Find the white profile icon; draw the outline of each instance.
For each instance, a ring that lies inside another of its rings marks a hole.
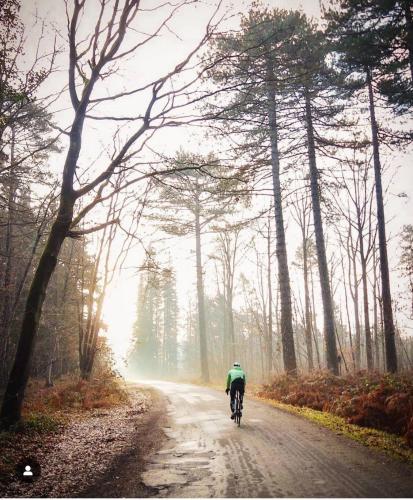
[[[33,472],[31,471],[31,467],[32,466],[29,465],[25,466],[25,473],[24,471],[23,476],[33,476]]]

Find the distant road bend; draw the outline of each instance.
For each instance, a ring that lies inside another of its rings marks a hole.
[[[411,497],[413,493],[413,468],[332,432],[302,418],[284,412],[263,403],[246,399],[240,429],[229,418],[229,400],[225,393],[203,387],[165,382],[149,383],[167,397],[167,418],[164,422],[167,439],[161,449],[148,458],[142,477],[143,482],[153,496],[162,497]]]

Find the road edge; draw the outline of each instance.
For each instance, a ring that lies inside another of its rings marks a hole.
[[[163,428],[167,426],[168,417],[166,411],[166,396],[160,391],[146,384],[143,388],[151,393],[151,407],[136,420],[135,433],[137,446],[131,446],[127,452],[117,456],[105,471],[106,480],[100,477],[85,489],[76,495],[77,498],[114,498],[118,497],[129,498],[148,498],[157,493],[156,489],[146,486],[142,479],[146,464],[150,459],[162,446],[167,438]],[[130,384],[127,390],[132,390],[134,384]]]
[[[255,401],[267,404],[281,411],[301,417],[329,430],[333,431],[337,435],[342,435],[367,447],[384,453],[389,456],[409,465],[413,466],[413,450],[407,446],[403,439],[399,436],[391,434],[372,428],[363,427],[348,423],[345,419],[327,412],[319,411],[305,407],[298,407],[284,403],[250,394],[247,396]]]
[[[327,412],[319,411],[306,407],[298,407],[267,398],[260,397],[253,392],[249,392],[247,387],[246,396],[252,400],[264,403],[279,410],[305,419],[330,430],[337,435],[342,435],[367,447],[386,454],[386,455],[403,463],[413,466],[413,449],[409,448],[402,437],[376,429],[363,427],[348,423],[345,419]],[[189,382],[180,382],[220,391],[222,386],[215,383],[208,383],[192,380]],[[253,391],[257,391],[257,387],[254,387]]]

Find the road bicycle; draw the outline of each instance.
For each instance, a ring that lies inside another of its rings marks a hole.
[[[234,422],[240,427],[241,418],[242,416],[243,400],[243,396],[241,392],[237,389],[235,395],[235,415]]]

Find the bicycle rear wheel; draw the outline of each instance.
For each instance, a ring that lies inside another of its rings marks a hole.
[[[239,427],[240,427],[241,415],[241,395],[239,391],[237,391],[236,394],[236,415],[235,420],[238,426]]]

